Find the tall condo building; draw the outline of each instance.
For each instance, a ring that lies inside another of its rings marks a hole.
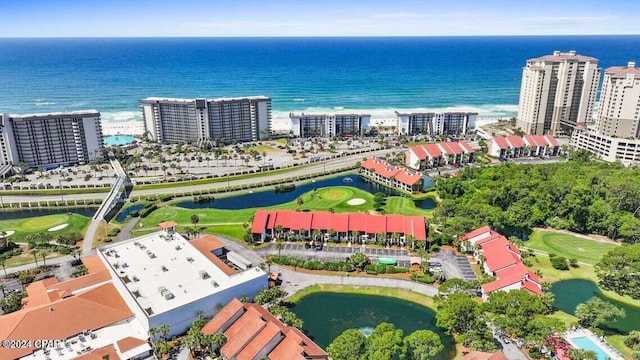
[[[160,141],[177,142],[215,140],[227,142],[236,141],[242,142],[266,139],[270,135],[271,102],[270,98],[261,96],[254,97],[205,99],[182,99],[160,98],[151,97],[140,101],[146,131],[150,139]]]
[[[14,115],[4,114],[0,116],[0,165],[23,163],[30,167],[52,168],[62,166],[91,163],[101,156],[103,147],[102,130],[100,120],[100,113],[94,110],[86,111],[65,112],[44,114]]]
[[[600,99],[600,109],[596,125],[597,131],[601,135],[625,138],[635,138],[640,137],[640,69],[636,66],[635,62],[629,62],[627,66],[616,66],[606,69],[603,82]]]
[[[350,136],[361,135],[369,129],[371,115],[367,114],[299,114],[289,113],[292,135],[300,137],[332,137],[338,134]]]
[[[591,122],[601,70],[598,66],[598,60],[592,57],[577,55],[575,51],[564,53],[556,51],[552,54],[528,60],[523,70],[518,115],[516,126],[527,134],[542,135],[549,133],[569,132],[577,126],[586,124]]]
[[[629,62],[627,66],[616,66],[606,69],[601,91],[599,112],[596,124],[587,128],[572,133],[571,144],[576,148],[588,150],[601,159],[608,161],[620,161],[625,165],[640,164],[640,68],[636,67],[635,62]]]
[[[439,135],[446,134],[450,135],[461,134],[466,134],[472,128],[474,128],[478,113],[466,112],[451,112],[437,113],[433,112],[419,113],[402,113],[396,112],[397,118],[397,128],[400,134],[409,135],[423,134],[428,135]]]

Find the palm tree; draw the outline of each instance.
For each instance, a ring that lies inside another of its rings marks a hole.
[[[36,267],[40,267],[39,266],[37,259],[38,254],[39,256],[39,250],[37,248],[33,248],[35,249],[30,250],[30,254],[34,256],[35,264],[36,262]]]
[[[284,246],[282,240],[278,238],[276,241],[275,246],[275,247],[278,252],[278,256],[282,255],[281,254],[281,250],[282,250]]]
[[[303,233],[304,234],[306,235],[308,232],[308,230],[304,228],[300,228],[299,231],[299,235],[302,240]]]
[[[1,265],[5,274],[6,277],[7,275],[6,268],[6,264],[7,258],[4,256],[0,256],[0,267]]]
[[[283,235],[283,226],[279,224],[280,225],[276,225],[275,230],[277,234],[276,237],[281,238]]]
[[[212,336],[211,341],[211,346],[218,355],[220,348],[225,345],[227,341],[227,337],[222,333],[218,332]]]
[[[317,241],[318,237],[320,237],[321,233],[321,231],[317,229],[314,229],[312,232],[312,239],[315,241]]]
[[[40,250],[40,254],[42,257],[44,266],[46,266],[46,257],[51,254],[51,250],[47,248],[44,248]]]
[[[353,230],[351,233],[352,237],[352,241],[355,242],[362,242],[357,240],[361,239],[360,238],[360,232],[357,230]]]
[[[328,231],[329,238],[333,238],[337,233],[333,228],[330,228]]]
[[[382,242],[386,241],[386,234],[385,232],[381,232],[376,235],[376,243],[378,243],[378,241],[382,241]]]
[[[193,214],[192,216],[191,214],[190,220],[194,227],[194,232],[196,232],[196,226],[199,222],[199,216],[197,214]]]

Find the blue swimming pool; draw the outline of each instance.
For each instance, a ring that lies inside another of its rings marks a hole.
[[[136,139],[132,136],[128,135],[116,135],[114,136],[110,136],[104,137],[104,144],[108,146],[119,146],[126,145],[131,143]]]
[[[593,342],[590,338],[585,336],[586,337],[580,337],[572,338],[569,340],[581,349],[586,350],[591,350],[596,352],[598,360],[605,360],[609,358],[606,352],[597,344]]]

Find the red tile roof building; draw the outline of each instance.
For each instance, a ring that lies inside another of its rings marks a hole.
[[[422,180],[423,174],[417,171],[393,165],[380,158],[374,157],[369,157],[361,165],[361,174],[387,186],[394,188],[398,188],[404,191],[414,193],[422,191]]]
[[[353,241],[353,232],[358,232],[358,241],[374,240],[383,242],[388,241],[396,241],[388,235],[395,233],[400,234],[400,241],[410,235],[416,240],[426,240],[427,236],[425,219],[420,216],[388,215],[373,215],[362,213],[333,213],[320,211],[312,212],[298,212],[290,210],[257,210],[252,227],[252,235],[262,241],[277,236],[278,229],[282,227],[283,234],[291,231],[306,238],[312,235],[313,230],[319,230],[323,235],[324,239],[328,240],[329,233],[332,229],[338,238],[349,238]],[[384,234],[385,239],[379,239],[380,233]]]
[[[461,248],[466,251],[473,251],[476,258],[479,259],[484,258],[483,267],[486,273],[495,276],[497,279],[482,286],[482,296],[485,301],[490,293],[501,290],[506,291],[516,289],[524,289],[538,295],[543,295],[541,282],[537,275],[526,268],[521,260],[520,251],[502,235],[485,226],[481,228],[474,230],[460,237],[461,243]]]
[[[526,135],[522,137],[513,135],[505,137],[494,136],[488,144],[488,151],[490,156],[503,160],[509,158],[518,158],[524,156],[555,156],[559,154],[560,150],[560,146],[558,142],[551,134],[546,135]]]
[[[265,358],[274,360],[317,359],[328,359],[327,353],[318,346],[299,330],[285,325],[273,315],[259,305],[251,303],[241,303],[238,299],[234,299],[229,303],[203,327],[202,332],[208,334],[222,333],[226,336],[227,341],[220,350],[223,359],[250,360],[260,358]]]
[[[475,151],[464,139],[457,142],[443,142],[417,145],[413,146],[406,151],[405,157],[406,165],[411,168],[418,170],[430,168],[436,168],[442,165],[458,165],[475,162]]]

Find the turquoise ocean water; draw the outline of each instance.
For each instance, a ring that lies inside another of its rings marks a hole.
[[[288,112],[335,111],[367,111],[375,117],[392,116],[394,110],[429,109],[458,109],[479,111],[482,117],[514,116],[517,109],[521,72],[526,59],[551,53],[555,50],[571,50],[598,58],[602,67],[625,64],[631,60],[640,61],[640,36],[589,36],[519,37],[419,37],[397,38],[123,38],[83,39],[0,39],[0,112],[19,113],[47,112],[94,108],[101,111],[105,122],[129,121],[141,118],[137,101],[148,96],[171,97],[210,97],[264,95],[271,97],[274,118],[287,117]]]

